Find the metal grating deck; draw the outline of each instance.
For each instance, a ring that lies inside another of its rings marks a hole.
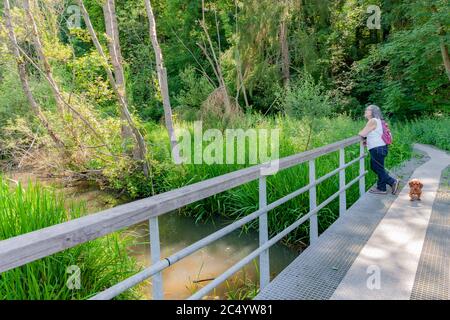
[[[450,300],[450,189],[449,185],[450,179],[450,166],[443,173],[441,179],[440,188],[436,196],[427,230],[412,292],[411,297],[412,300]]]
[[[315,244],[309,247],[256,296],[254,300],[264,300],[268,299],[279,300],[300,300],[304,299],[315,300],[330,299],[351,266],[395,199],[395,196],[382,196],[370,194],[365,194],[350,208],[344,216],[340,218],[321,235]],[[421,159],[413,158],[402,167],[394,172],[404,180],[408,179],[416,168],[429,159],[427,156]],[[371,208],[369,212],[367,208]]]

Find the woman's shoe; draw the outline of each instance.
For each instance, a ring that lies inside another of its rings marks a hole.
[[[379,194],[386,195],[387,193],[387,191],[382,191],[377,188],[373,188],[369,190],[370,193]]]
[[[395,182],[392,186],[392,194],[394,194],[394,196],[397,192],[399,188],[400,182],[399,178],[398,180],[397,178]]]

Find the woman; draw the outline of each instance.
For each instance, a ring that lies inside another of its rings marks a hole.
[[[388,152],[388,147],[382,139],[383,132],[381,120],[383,119],[380,108],[375,105],[369,105],[365,111],[365,117],[368,121],[366,125],[359,133],[360,137],[367,137],[367,148],[369,151],[371,158],[370,164],[372,170],[378,175],[377,186],[369,190],[369,192],[377,194],[387,194],[386,185],[391,185],[393,195],[397,192],[399,185],[399,180],[391,177],[386,171],[384,167],[384,160]]]

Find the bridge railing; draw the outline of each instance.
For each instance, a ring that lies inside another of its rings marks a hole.
[[[259,247],[243,259],[227,270],[193,295],[188,299],[200,299],[248,263],[259,256],[260,266],[260,289],[264,288],[270,281],[269,256],[269,248],[306,221],[310,220],[310,242],[314,243],[318,237],[317,213],[339,196],[339,214],[343,215],[346,210],[346,190],[359,181],[360,196],[365,193],[365,176],[367,172],[364,167],[364,147],[359,137],[355,136],[335,143],[267,163],[253,166],[147,198],[122,205],[90,215],[8,239],[0,241],[0,273],[111,233],[144,221],[149,220],[150,232],[151,266],[90,298],[96,300],[110,299],[147,279],[152,277],[153,299],[163,299],[162,271],[180,260],[230,233],[257,218],[259,219]],[[159,216],[192,203],[252,181],[259,178],[259,209],[168,257],[161,259],[158,220]],[[309,184],[267,205],[266,182],[267,166],[275,161],[279,171],[304,163],[309,162]],[[269,239],[268,232],[267,212],[308,191],[311,210],[277,235]],[[339,167],[321,177],[316,178],[315,159],[339,150]],[[316,194],[316,185],[339,173],[339,190],[321,203],[317,205]],[[348,184],[345,180],[345,168],[359,162],[359,175]],[[358,143],[360,148],[359,157],[345,163],[345,148]]]

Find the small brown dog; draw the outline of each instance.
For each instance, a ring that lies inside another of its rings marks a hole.
[[[417,200],[416,199],[420,201],[421,199],[420,200],[423,185],[420,180],[416,179],[412,179],[409,183],[410,189],[409,196],[411,201]]]

